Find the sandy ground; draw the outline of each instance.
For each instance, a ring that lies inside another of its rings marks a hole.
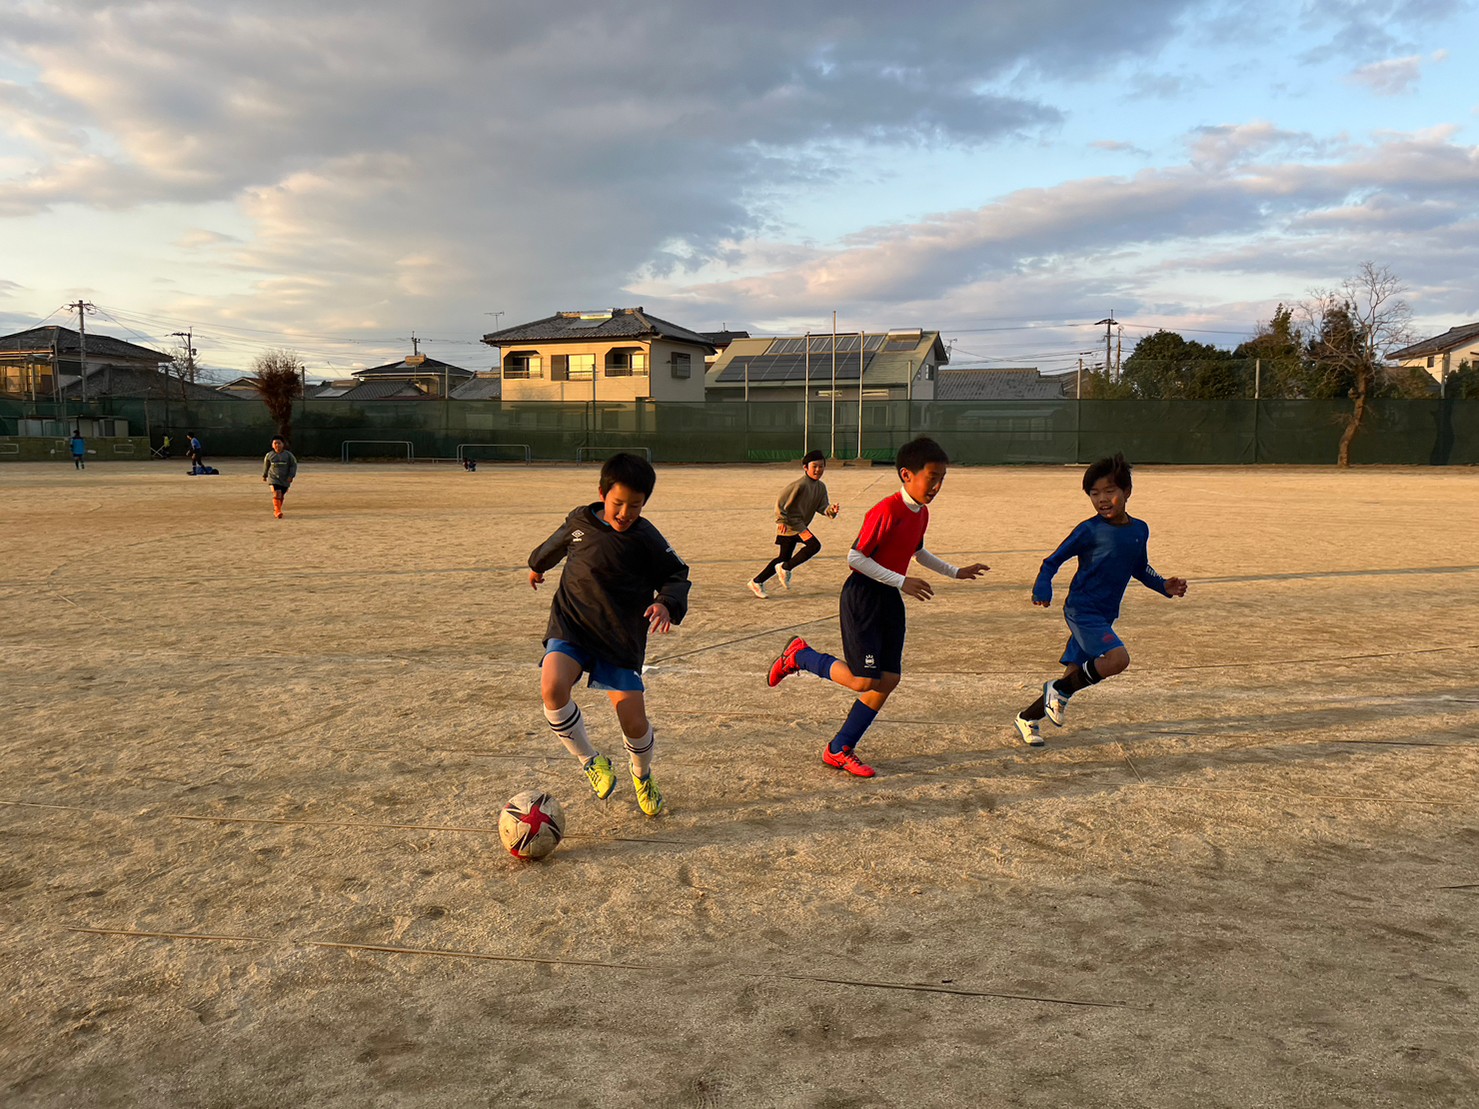
[[[807,675],[769,691],[762,674],[791,633],[836,650],[836,595],[861,512],[894,487],[888,469],[832,469],[826,480],[845,509],[789,593],[759,602],[742,585],[770,554],[770,506],[790,467],[663,468],[648,515],[693,566],[692,615],[649,647],[649,699],[669,813],[652,821],[637,810],[628,778],[600,803],[542,722],[535,670],[549,594],[528,589],[524,559],[596,482],[594,467],[305,465],[278,523],[254,462],[223,460],[219,478],[186,478],[182,464],[0,465],[0,722],[0,1102],[7,1106],[1465,1106],[1479,1103],[1475,1005],[1479,969],[1479,472],[1141,469],[1130,510],[1151,523],[1153,564],[1192,581],[1189,597],[1171,602],[1133,584],[1119,627],[1135,660],[1129,672],[1077,697],[1042,751],[1016,746],[1009,720],[1057,668],[1062,616],[1028,604],[1036,564],[1088,510],[1074,469],[956,469],[936,503],[928,544],[947,560],[990,562],[985,581],[940,583],[931,603],[911,602],[905,679],[861,748],[880,776],[861,782],[819,762],[851,697]],[[500,849],[495,814],[508,795],[535,786],[563,799],[569,838],[546,864],[518,864]],[[599,747],[620,755],[614,717],[597,693],[579,695]]]

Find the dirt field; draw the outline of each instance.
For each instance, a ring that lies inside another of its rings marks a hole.
[[[0,466],[0,838],[0,1104],[20,1106],[1470,1106],[1479,1103],[1475,995],[1479,988],[1479,471],[1139,469],[1130,510],[1150,522],[1153,565],[1192,582],[1178,602],[1132,584],[1119,627],[1135,661],[1127,673],[1078,696],[1043,750],[1016,746],[1010,719],[1058,669],[1062,615],[1028,603],[1037,563],[1089,510],[1075,469],[955,469],[934,507],[928,546],[947,560],[991,564],[983,582],[939,582],[933,602],[910,602],[904,681],[860,749],[880,776],[853,780],[819,762],[851,695],[805,675],[768,690],[765,667],[792,633],[836,651],[836,595],[861,512],[895,487],[889,469],[834,468],[825,477],[844,514],[816,525],[826,549],[770,601],[743,588],[770,553],[771,506],[791,467],[662,468],[648,515],[693,567],[692,615],[649,646],[648,689],[668,814],[643,818],[624,775],[610,801],[598,802],[540,715],[536,674],[549,591],[528,589],[524,560],[572,506],[594,498],[595,467],[304,465],[279,523],[254,461],[220,460],[221,477],[185,477],[183,463]],[[533,786],[564,801],[570,837],[546,864],[519,864],[503,853],[494,826],[503,800]],[[617,726],[603,696],[579,693],[597,745],[620,756]]]

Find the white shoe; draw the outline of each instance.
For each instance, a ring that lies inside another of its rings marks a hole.
[[[782,588],[788,591],[791,583],[792,571],[784,568],[777,568],[777,578]]]
[[[1043,685],[1043,696],[1046,715],[1053,725],[1062,728],[1068,699],[1056,690],[1054,681],[1049,681]]]
[[[767,599],[767,594],[763,585],[756,581],[752,580],[748,582],[748,587],[753,594],[758,598],[763,599]]]
[[[1044,745],[1044,741],[1041,736],[1038,721],[1028,721],[1018,715],[1014,722],[1021,741],[1028,746],[1038,747]]]

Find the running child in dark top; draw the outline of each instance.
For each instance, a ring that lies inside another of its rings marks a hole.
[[[770,667],[768,682],[773,688],[789,675],[804,670],[858,693],[843,726],[821,755],[825,764],[860,777],[872,777],[876,771],[855,757],[855,747],[901,679],[905,625],[904,593],[924,602],[934,594],[926,579],[905,576],[912,560],[950,579],[974,579],[990,568],[981,562],[958,568],[936,557],[923,546],[930,505],[939,492],[948,468],[948,455],[933,439],[918,438],[901,447],[895,461],[903,489],[880,501],[867,514],[847,559],[852,571],[842,588],[839,613],[845,661],[814,650],[801,637],[793,637]]]
[[[1042,695],[1016,717],[1015,724],[1020,740],[1031,746],[1043,746],[1039,722],[1045,717],[1061,728],[1068,700],[1078,691],[1124,671],[1131,664],[1128,650],[1112,628],[1131,577],[1164,596],[1180,598],[1188,591],[1186,579],[1161,577],[1148,563],[1148,525],[1128,515],[1126,507],[1132,486],[1131,468],[1120,453],[1089,465],[1082,482],[1096,514],[1078,525],[1043,563],[1033,588],[1032,603],[1043,608],[1051,605],[1053,576],[1067,559],[1077,556],[1078,565],[1064,603],[1064,616],[1071,633],[1060,661],[1067,667],[1062,677],[1043,684]]]
[[[529,583],[536,590],[546,573],[563,559],[567,562],[552,601],[541,674],[541,695],[549,727],[581,764],[596,796],[605,799],[614,790],[616,778],[609,759],[594,749],[571,691],[585,672],[590,687],[607,692],[623,732],[639,807],[650,817],[662,811],[663,798],[650,772],[655,740],[646,712],[641,674],[649,630],[665,634],[685,617],[690,586],[687,566],[642,513],[656,482],[651,464],[634,455],[619,452],[604,463],[599,480],[600,501],[573,509],[559,529],[529,555]]]
[[[758,598],[766,599],[765,583],[774,575],[783,588],[789,590],[793,570],[821,552],[821,544],[809,527],[817,512],[835,520],[841,505],[831,501],[826,487],[821,480],[826,468],[826,458],[821,450],[812,450],[802,458],[803,474],[782,491],[777,501],[777,534],[775,542],[780,552],[747,585]],[[795,551],[799,542],[801,546],[800,552]]]

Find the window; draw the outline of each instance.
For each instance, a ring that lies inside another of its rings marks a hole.
[[[672,379],[688,379],[691,374],[691,355],[685,352],[672,354],[670,364]]]
[[[543,376],[542,358],[537,352],[527,351],[514,351],[505,356],[503,375],[505,379],[516,379],[539,378]]]
[[[594,378],[595,362],[595,354],[570,354],[568,358],[568,371],[570,380],[588,380]]]
[[[606,355],[604,372],[607,377],[648,376],[648,357],[646,352],[638,348],[612,348]]]

